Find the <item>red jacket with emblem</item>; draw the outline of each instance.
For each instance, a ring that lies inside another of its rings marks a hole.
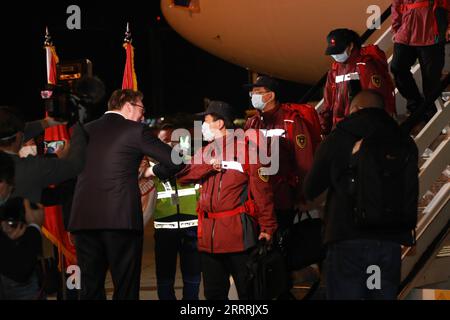
[[[248,152],[248,143],[236,142],[231,134],[223,138],[217,139],[198,151],[192,160],[192,164],[188,165],[176,176],[180,184],[200,183],[201,187],[198,205],[199,222],[198,229],[199,234],[198,245],[199,251],[214,253],[221,253],[242,252],[254,246],[260,232],[273,234],[277,227],[273,206],[273,196],[271,188],[265,177],[261,172],[259,163],[253,164],[241,158],[243,153]],[[213,215],[228,212],[241,207],[249,195],[253,199],[254,211],[253,215],[242,213],[225,216],[215,219]],[[232,161],[240,163],[244,172],[231,169],[227,169],[220,172],[214,170],[210,163],[210,159],[219,159],[223,161]]]
[[[244,129],[262,129],[267,132],[278,129],[278,133],[284,131],[280,139],[279,164],[279,169],[277,174],[270,177],[269,181],[274,194],[275,210],[291,210],[295,204],[303,201],[302,188],[302,183],[313,162],[314,152],[320,138],[316,137],[313,132],[313,128],[308,126],[305,120],[297,113],[293,113],[292,108],[287,104],[280,104],[274,109],[264,113],[259,112],[255,115],[247,120]]]
[[[430,1],[416,0],[394,0],[391,8],[392,18],[392,30],[394,34],[394,42],[412,46],[426,46],[435,44],[446,39],[439,39],[438,25],[435,15],[436,8],[443,8],[447,10],[447,30],[450,26],[450,1],[435,0],[432,5]]]
[[[390,114],[395,114],[394,86],[388,72],[388,67],[387,63],[378,61],[371,55],[363,55],[360,49],[354,49],[346,62],[344,63],[333,62],[332,66],[328,73],[326,84],[324,90],[324,101],[322,109],[319,113],[320,121],[322,129],[322,134],[328,135],[338,122],[344,119],[350,112],[350,80],[359,80],[361,90],[368,89],[372,89],[378,91],[385,99],[386,111]]]

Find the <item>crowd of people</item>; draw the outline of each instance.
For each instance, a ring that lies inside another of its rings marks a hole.
[[[318,114],[311,105],[280,102],[280,81],[262,74],[246,86],[255,112],[239,130],[235,124],[235,109],[224,101],[209,101],[204,112],[194,115],[200,120],[203,143],[196,150],[191,142],[196,138],[178,132],[191,133],[193,128],[181,128],[170,122],[163,123],[155,131],[142,123],[146,110],[142,92],[125,89],[114,90],[108,101],[108,111],[98,119],[89,122],[79,120],[73,127],[72,138],[60,157],[24,156],[29,141],[43,133],[44,128],[62,123],[50,117],[26,124],[9,108],[0,109],[0,253],[0,299],[44,299],[45,294],[39,284],[36,267],[41,247],[45,187],[77,178],[67,206],[66,227],[74,239],[81,280],[80,298],[84,300],[106,299],[105,280],[109,270],[114,287],[113,299],[139,299],[141,276],[144,226],[143,209],[152,212],[155,235],[155,259],[158,298],[162,300],[176,300],[174,287],[178,255],[183,279],[183,300],[198,300],[201,281],[207,300],[227,300],[232,276],[240,300],[252,298],[247,262],[255,247],[261,243],[279,250],[288,266],[291,227],[302,220],[299,213],[317,211],[323,221],[323,243],[326,248],[326,260],[313,261],[325,281],[327,299],[396,299],[400,283],[401,247],[413,245],[418,203],[418,152],[410,133],[413,128],[430,120],[436,112],[434,102],[440,94],[440,80],[444,62],[444,43],[450,36],[447,20],[448,9],[436,1],[395,0],[392,7],[392,21],[394,52],[390,75],[385,53],[375,45],[363,46],[356,31],[343,28],[332,30],[327,37],[325,54],[333,58],[324,89],[324,105]],[[400,125],[396,122],[395,85],[406,100],[410,118]],[[367,287],[367,267],[375,265],[381,269],[380,287]],[[282,281],[284,289],[277,299],[292,299],[292,270],[288,269]],[[409,71],[417,58],[420,62],[423,82],[423,96]],[[141,183],[151,183],[153,198],[142,203]],[[320,199],[326,196],[324,209]],[[276,165],[275,173],[267,168]]]

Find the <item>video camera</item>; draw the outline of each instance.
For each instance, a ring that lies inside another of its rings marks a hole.
[[[68,122],[69,126],[77,122],[84,123],[88,122],[92,116],[92,108],[102,100],[105,94],[105,86],[99,78],[91,76],[85,76],[78,80],[74,84],[73,89],[68,86],[58,85],[49,85],[46,89],[41,91],[41,98],[44,99],[45,105],[45,109],[48,115],[58,120]]]

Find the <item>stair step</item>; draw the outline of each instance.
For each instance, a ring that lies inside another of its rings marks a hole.
[[[419,212],[421,208],[422,209],[422,213],[425,206],[426,208],[433,198],[439,191],[444,185],[450,182],[450,176],[448,175],[450,170],[450,166],[447,167],[447,168],[436,181],[431,187],[419,201]]]
[[[450,246],[444,246],[441,250],[437,255],[438,258],[449,257],[450,257]]]
[[[407,300],[450,300],[450,290],[430,289],[413,289],[406,299]]]

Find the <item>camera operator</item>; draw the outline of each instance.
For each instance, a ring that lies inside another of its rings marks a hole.
[[[105,95],[105,86],[101,80],[95,76],[85,76],[75,81],[71,88],[68,84],[56,85],[48,85],[47,90],[41,91],[41,97],[43,98],[46,112],[53,118],[58,119],[63,119],[70,127],[77,122],[86,123],[94,119],[101,114],[98,107],[101,106],[100,102],[102,102]]]
[[[75,125],[74,132],[67,157],[63,159],[34,157],[20,158],[18,153],[22,146],[24,134],[25,126],[24,122],[13,113],[5,108],[0,111],[0,150],[10,155],[15,164],[15,190],[12,196],[17,196],[26,198],[35,203],[41,201],[42,189],[52,184],[57,184],[71,178],[75,177],[82,170],[84,163],[84,155],[87,141],[82,126],[79,124]]]
[[[105,85],[97,76],[84,76],[73,83],[72,89],[68,86],[50,86],[47,91],[41,93],[44,99],[47,114],[51,115],[53,118],[46,118],[48,124],[52,125],[55,119],[63,119],[68,126],[78,122],[81,123],[86,123],[96,118],[101,110],[101,103],[105,95]],[[43,204],[47,206],[62,205],[63,220],[66,230],[70,215],[70,210],[72,203],[72,198],[75,191],[76,180],[76,176],[71,179],[65,181],[56,187],[48,188],[44,189],[41,198]],[[69,154],[71,142],[65,140],[63,141],[47,141],[45,148],[47,157],[67,158]],[[30,129],[30,125],[24,129]],[[35,129],[38,126],[34,125]]]
[[[37,276],[36,272],[37,260],[42,248],[41,239],[41,233],[40,229],[44,220],[44,214],[42,206],[38,205],[34,208],[30,202],[21,198],[10,198],[14,188],[14,161],[10,156],[0,151],[0,269],[0,300],[26,300],[42,298]]]

